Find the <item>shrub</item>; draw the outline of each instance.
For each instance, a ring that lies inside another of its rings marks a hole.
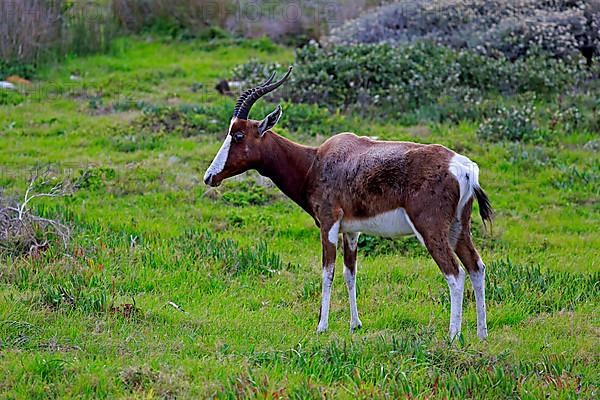
[[[529,170],[551,166],[555,161],[556,155],[551,151],[550,151],[545,147],[538,145],[527,145],[516,142],[508,142],[506,148],[508,161],[513,165]]]
[[[568,133],[577,132],[583,132],[592,133],[600,131],[600,99],[593,95],[594,89],[571,96],[558,96],[557,100],[550,105],[543,117],[549,122],[548,129],[552,132],[564,132]]]
[[[11,60],[0,58],[0,78],[5,78],[9,76],[14,75],[22,77],[31,77],[35,69],[34,65],[15,59]],[[1,51],[5,51],[6,57],[10,57],[9,52],[7,49]],[[14,57],[14,54],[11,56]]]
[[[333,30],[326,42],[338,44],[383,43],[403,44],[425,39],[456,48],[469,48],[488,55],[502,55],[511,60],[515,60],[535,51],[542,50],[558,57],[567,57],[581,51],[586,57],[599,54],[600,4],[599,0],[558,2],[550,1],[523,0],[516,3],[504,0],[463,0],[459,1],[439,0],[403,0],[396,3],[383,6]]]
[[[489,141],[528,141],[540,138],[541,134],[537,126],[534,121],[534,115],[535,107],[530,105],[507,107],[499,107],[495,115],[486,119],[481,123],[477,132],[478,136]]]
[[[110,181],[115,179],[117,175],[116,171],[112,168],[104,167],[89,167],[79,171],[79,175],[77,179],[77,189],[81,189],[93,191],[101,190],[106,186],[106,182]]]
[[[196,121],[201,123],[206,122],[201,118],[195,119],[193,114],[174,107],[165,107],[153,111],[145,113],[140,121],[143,128],[153,132],[165,132],[179,134],[186,136],[192,136],[192,131],[196,130],[197,126]]]
[[[382,107],[395,114],[414,111],[424,107],[437,107],[438,120],[444,120],[448,114],[455,114],[459,117],[479,114],[473,109],[478,107],[485,96],[510,95],[532,91],[542,95],[562,91],[590,77],[593,72],[586,70],[581,64],[539,56],[524,58],[513,63],[502,57],[497,59],[466,50],[457,50],[427,42],[419,42],[410,45],[394,47],[388,44],[339,46],[324,48],[314,42],[297,51],[295,63],[297,67],[285,89],[271,95],[271,100],[280,98],[302,103],[316,103],[332,109],[341,108],[351,108],[361,111],[374,109],[370,106]],[[261,64],[255,60],[234,69],[234,78],[245,79],[248,86],[260,83],[271,71],[280,69],[278,64]]]

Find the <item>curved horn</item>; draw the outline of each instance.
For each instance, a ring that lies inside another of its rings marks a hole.
[[[263,87],[271,83],[275,77],[276,73],[275,70],[268,79],[255,88],[248,89],[242,93],[235,106],[233,115],[236,116],[239,112],[240,108],[244,102],[253,90]]]
[[[274,73],[269,79],[259,86],[248,90],[243,93],[237,101],[233,116],[242,119],[247,119],[251,108],[257,100],[276,89],[284,83],[290,75],[293,69],[290,65],[288,72],[278,81],[274,83],[271,83],[274,78]]]

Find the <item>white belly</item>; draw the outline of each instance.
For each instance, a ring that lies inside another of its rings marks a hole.
[[[376,236],[391,237],[396,237],[408,235],[417,235],[420,239],[420,236],[403,208],[399,208],[375,216],[370,218],[358,219],[342,219],[341,225],[340,229],[342,233],[363,233]]]

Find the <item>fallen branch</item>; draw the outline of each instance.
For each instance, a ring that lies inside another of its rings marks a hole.
[[[59,241],[66,251],[71,236],[69,227],[59,221],[41,217],[33,213],[31,206],[33,200],[46,197],[55,198],[71,195],[75,186],[64,181],[59,182],[43,192],[41,188],[49,185],[48,170],[41,175],[33,173],[21,202],[10,202],[0,196],[0,253],[7,253],[13,255],[20,255],[24,254],[35,255],[49,247],[54,235]]]

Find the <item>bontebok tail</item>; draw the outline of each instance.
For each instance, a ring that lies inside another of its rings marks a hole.
[[[460,192],[457,210],[457,220],[460,220],[464,207],[471,198],[475,196],[478,202],[481,216],[485,227],[489,223],[491,225],[494,215],[489,199],[479,184],[479,167],[468,158],[456,153],[451,160],[450,165],[450,170],[457,180]]]
[[[490,202],[488,197],[481,187],[477,185],[474,188],[475,195],[479,206],[480,215],[483,221],[484,225],[487,225],[486,222],[490,224],[490,227],[494,217],[494,213]]]

